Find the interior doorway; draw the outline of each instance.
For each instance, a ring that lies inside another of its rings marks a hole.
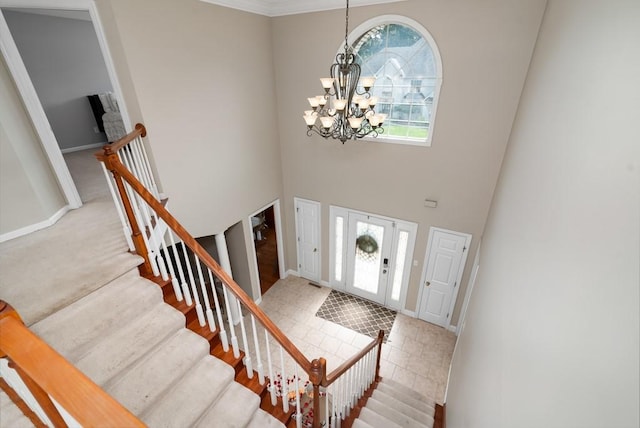
[[[109,77],[110,88],[118,102],[118,108],[126,131],[130,131],[130,122],[126,108],[122,100],[122,94],[111,57],[107,48],[105,35],[98,17],[95,2],[88,0],[0,0],[0,49],[36,131],[39,137],[46,155],[70,208],[79,208],[83,202],[63,155],[63,150],[58,140],[59,136],[54,133],[51,118],[47,114],[20,52],[12,35],[12,31],[5,18],[5,13],[20,13],[38,17],[52,21],[56,19],[75,20],[79,23],[84,23],[92,28],[96,49],[103,62],[103,73]],[[89,102],[83,99],[86,104],[86,115],[93,115]],[[97,145],[97,141],[86,140],[86,148]],[[57,57],[52,59],[59,65],[66,62]],[[82,42],[86,42],[86,38],[82,38]]]
[[[280,278],[280,267],[278,253],[278,240],[276,228],[276,219],[274,206],[272,205],[251,217],[251,223],[258,270],[261,294],[266,293]]]

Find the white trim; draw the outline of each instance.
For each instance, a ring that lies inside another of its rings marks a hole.
[[[323,11],[345,8],[345,0],[325,0],[321,2],[317,0],[200,0],[204,2],[217,5],[271,17]],[[407,0],[351,0],[350,8],[355,7],[398,2]]]
[[[436,70],[434,94],[428,134],[426,141],[404,139],[397,137],[391,137],[385,138],[384,133],[377,137],[364,137],[365,142],[378,142],[394,144],[412,145],[422,147],[431,147],[433,137],[440,91],[442,86],[443,78],[443,65],[438,46],[430,32],[422,25],[416,21],[406,16],[389,14],[375,17],[364,22],[350,32],[347,40],[351,47],[357,39],[374,27],[386,24],[401,24],[410,27],[420,33],[429,45],[432,51],[436,65]],[[343,43],[338,49],[337,54],[343,51],[344,48]]]
[[[286,271],[286,275],[285,278],[289,276],[290,275],[297,277],[300,277],[299,273],[295,270],[289,269]]]
[[[453,333],[457,336],[457,332],[458,332],[457,326],[453,325],[449,325],[448,327],[447,325],[447,330]]]
[[[61,148],[61,153],[66,154],[84,150],[99,148],[102,148],[105,144],[106,146],[107,142],[99,142],[101,143],[96,143],[79,146],[62,149]]]
[[[59,219],[71,209],[70,205],[66,205],[55,213],[55,214],[48,219],[16,230],[9,232],[0,235],[0,243],[23,236],[37,231],[51,226],[56,223]]]
[[[417,312],[408,310],[407,309],[403,309],[399,311],[399,312],[405,315],[413,318],[417,318]]]
[[[280,201],[281,200],[277,199],[249,215],[245,221],[245,234],[251,237],[250,241],[251,243],[249,251],[249,255],[253,261],[252,290],[253,295],[258,297],[261,301],[262,294],[259,277],[259,270],[256,251],[253,236],[253,229],[251,226],[251,218],[256,215],[273,206],[274,212],[277,252],[279,272],[279,278],[281,279],[285,278],[284,261],[284,245],[282,229],[282,223]]]
[[[422,298],[424,287],[422,286],[426,281],[426,277],[428,266],[428,259],[432,244],[433,236],[434,232],[438,231],[461,236],[466,238],[465,243],[466,250],[463,253],[460,261],[460,265],[457,278],[456,279],[458,285],[454,291],[448,310],[451,316],[447,317],[446,323],[443,327],[451,331],[450,327],[454,309],[458,294],[461,287],[461,280],[465,269],[467,257],[469,252],[472,238],[471,234],[431,226],[429,232],[428,240],[423,265],[423,269],[420,281],[420,285],[418,294],[416,311],[419,317],[422,302]]]
[[[74,209],[82,206],[82,202],[45,113],[9,29],[3,14],[0,9],[0,49],[12,76],[42,144],[43,148],[70,208]],[[130,119],[121,88],[115,69],[106,38],[94,0],[0,0],[0,7],[39,8],[58,10],[84,10],[88,12],[91,18],[113,90],[118,100],[121,115],[127,132],[132,130]]]

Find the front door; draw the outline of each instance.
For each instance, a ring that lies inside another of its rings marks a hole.
[[[393,236],[393,222],[388,220],[357,213],[349,213],[348,217],[349,223],[348,227],[347,252],[347,275],[346,291],[381,304],[385,304],[390,272],[390,261]]]
[[[320,224],[320,205],[318,202],[295,198],[294,201],[296,213],[296,224],[298,267],[298,272],[300,276],[315,282],[319,282],[320,278],[320,250],[319,246]]]
[[[419,318],[444,327],[448,327],[452,313],[466,259],[467,250],[470,243],[471,235],[448,231],[443,229],[431,228],[426,259],[426,271],[424,278],[422,295],[419,314]]]

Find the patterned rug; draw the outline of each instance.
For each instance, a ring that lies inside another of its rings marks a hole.
[[[373,338],[376,338],[379,330],[385,330],[384,342],[386,342],[396,317],[396,312],[369,301],[347,294],[332,290],[317,312],[316,316],[335,323]]]

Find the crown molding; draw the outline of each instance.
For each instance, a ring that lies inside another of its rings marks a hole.
[[[270,17],[307,13],[345,8],[345,0],[240,0],[199,0],[204,2]],[[407,0],[351,0],[350,7],[355,7],[397,2]]]

